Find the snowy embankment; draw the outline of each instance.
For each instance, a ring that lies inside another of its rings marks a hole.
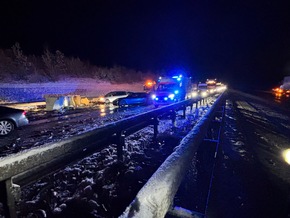
[[[0,83],[0,103],[9,103],[41,101],[45,101],[44,96],[48,94],[79,95],[87,97],[97,97],[111,91],[117,91],[121,90],[128,91],[143,91],[143,86],[142,82],[138,83],[128,84],[112,84],[108,82],[103,81],[99,81],[92,79],[69,79],[64,81],[51,82],[47,83]]]

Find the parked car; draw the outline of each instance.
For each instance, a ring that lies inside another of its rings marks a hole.
[[[127,97],[119,98],[114,101],[113,100],[113,104],[117,106],[136,105],[146,105],[150,104],[152,100],[151,99],[149,94],[145,92],[131,92]]]
[[[29,122],[27,117],[26,116],[26,111],[24,110],[18,109],[2,106],[0,106],[0,136],[5,136],[9,134],[15,129],[21,126],[27,125]]]
[[[115,100],[119,98],[127,97],[130,92],[124,91],[112,91],[114,92],[110,92],[103,96],[99,97],[98,102],[99,103],[104,103],[108,104],[113,102]]]

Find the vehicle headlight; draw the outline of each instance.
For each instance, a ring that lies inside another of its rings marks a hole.
[[[286,163],[287,162],[290,166],[290,149],[285,149],[287,150],[283,151],[283,157]]]
[[[207,92],[205,91],[201,93],[202,98],[203,97],[206,97],[207,96]]]
[[[152,97],[151,98],[154,100],[156,97],[156,95],[154,94],[150,96]]]
[[[105,98],[104,97],[100,97],[99,100],[99,101],[104,102],[105,100]]]
[[[169,96],[168,94],[168,99],[169,97],[172,101],[174,99],[175,95],[174,94],[170,94]]]
[[[193,97],[197,97],[198,93],[196,92],[192,92],[191,96]]]

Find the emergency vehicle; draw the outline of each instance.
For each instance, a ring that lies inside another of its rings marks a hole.
[[[160,105],[165,105],[177,102],[183,100],[187,97],[187,94],[191,92],[192,87],[190,78],[179,75],[180,76],[164,77],[160,77],[158,81],[157,82],[157,87],[155,91],[153,92],[152,97],[153,103],[156,108]]]

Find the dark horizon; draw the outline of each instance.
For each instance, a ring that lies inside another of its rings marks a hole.
[[[0,15],[0,48],[9,48],[18,41],[25,54],[31,54],[40,55],[46,46],[53,51],[58,49],[68,56],[79,57],[90,62],[95,65],[107,67],[118,65],[144,71],[158,71],[170,69],[182,69],[197,78],[218,78],[231,84],[235,87],[270,87],[279,83],[285,75],[290,75],[290,29],[289,2],[281,2],[223,1],[223,3],[199,1],[157,1],[153,2],[143,1],[136,2],[132,0],[123,2],[105,1],[55,1],[41,2],[33,0],[28,2],[13,0],[0,3],[2,11]]]

